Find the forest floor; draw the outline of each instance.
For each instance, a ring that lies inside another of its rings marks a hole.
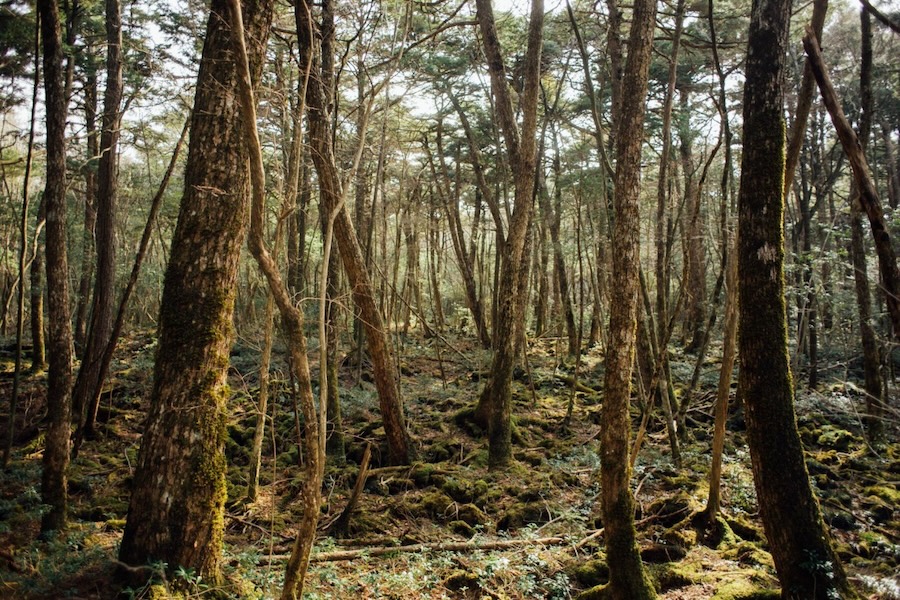
[[[529,372],[518,373],[514,384],[515,464],[503,473],[487,470],[486,440],[469,415],[481,388],[489,356],[462,338],[451,337],[447,343],[410,336],[401,347],[402,394],[419,461],[402,468],[384,467],[376,395],[363,370],[346,360],[341,370],[341,394],[347,442],[347,461],[327,467],[320,530],[303,598],[559,598],[568,598],[606,579],[599,493],[598,419],[603,394],[577,391],[571,420],[565,423],[574,369],[561,344],[550,339],[531,342]],[[221,597],[194,573],[180,571],[175,582],[160,576],[151,587],[121,590],[113,575],[151,382],[155,340],[150,333],[129,336],[120,345],[108,393],[103,394],[99,439],[87,442],[70,470],[71,526],[64,534],[38,541],[45,375],[28,376],[23,383],[14,456],[10,468],[0,474],[0,599]],[[634,470],[639,544],[661,597],[669,600],[778,598],[778,585],[760,526],[740,408],[732,406],[724,459],[723,518],[714,532],[696,523],[708,493],[713,397],[719,365],[708,363],[689,415],[691,440],[681,445],[681,466],[674,465],[662,422],[654,418]],[[864,406],[857,389],[839,372],[818,391],[800,391],[796,407],[810,474],[840,555],[857,587],[869,598],[900,598],[900,446],[896,420],[888,425],[887,442],[874,448],[864,440],[859,413]],[[268,432],[258,501],[244,502],[254,415],[259,349],[239,340],[232,354],[230,419],[227,444],[229,500],[226,510],[227,596],[242,598],[276,597],[299,518],[296,420],[284,366],[275,373],[274,427]],[[347,531],[339,536],[328,528],[344,508],[355,482],[364,448],[372,444],[371,470]],[[577,381],[594,391],[602,387],[599,350],[584,355]],[[689,378],[696,357],[672,355],[673,378],[678,391]],[[13,379],[10,352],[0,354],[0,397],[8,399]]]

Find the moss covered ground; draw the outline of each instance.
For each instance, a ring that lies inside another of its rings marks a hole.
[[[514,383],[514,464],[504,472],[488,471],[485,436],[471,416],[490,357],[467,339],[451,337],[452,349],[433,339],[410,338],[401,342],[402,396],[420,462],[404,467],[387,467],[375,390],[350,355],[343,361],[340,376],[348,459],[327,466],[319,534],[304,598],[549,598],[600,597],[607,578],[599,500],[598,416],[603,393],[576,392],[572,420],[564,421],[572,391],[564,380],[574,375],[571,360],[556,353],[561,346],[550,339],[533,342],[528,350],[531,373],[517,371]],[[264,449],[260,497],[250,504],[245,499],[257,384],[258,350],[239,343],[232,353],[226,447],[228,498],[225,519],[226,587],[214,590],[189,570],[177,572],[177,581],[158,574],[152,586],[122,590],[113,576],[151,379],[155,342],[149,333],[123,339],[102,404],[98,439],[87,441],[70,474],[71,526],[65,533],[37,540],[41,509],[39,494],[44,375],[29,376],[24,382],[12,464],[0,477],[0,598],[268,598],[276,595],[299,518],[300,462],[296,421],[286,366],[275,360],[272,422]],[[636,517],[642,556],[663,599],[745,600],[778,597],[779,588],[760,524],[739,406],[730,412],[723,473],[723,513],[713,529],[699,524],[708,489],[714,381],[705,378],[689,414],[689,439],[682,445],[682,467],[673,465],[661,417],[655,414],[635,466]],[[859,414],[865,403],[853,386],[832,382],[822,389],[798,394],[797,413],[811,478],[840,555],[857,585],[869,598],[900,598],[896,574],[900,568],[900,447],[897,423],[888,423],[886,441],[872,446],[864,437]],[[371,473],[345,535],[336,538],[328,528],[345,507],[366,445],[372,445]],[[321,561],[331,551],[442,543],[470,543],[467,551],[400,551],[339,561]],[[589,389],[601,390],[601,351],[589,351],[577,379]],[[693,356],[673,356],[676,390],[684,383],[676,379],[693,368]],[[0,397],[9,397],[12,366],[0,363]],[[523,539],[519,547],[491,549],[492,542]],[[635,406],[632,423],[637,427],[641,415]]]

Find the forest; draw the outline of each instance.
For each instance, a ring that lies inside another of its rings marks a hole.
[[[3,0],[0,23],[0,599],[364,598],[649,600],[900,599],[900,278],[894,242],[900,223],[900,4],[895,0],[496,0]]]

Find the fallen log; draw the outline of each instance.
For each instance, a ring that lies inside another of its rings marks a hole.
[[[465,552],[477,550],[502,550],[533,546],[545,546],[562,545],[568,543],[567,538],[557,537],[545,538],[485,541],[481,542],[443,542],[425,543],[395,546],[386,546],[349,550],[319,553],[311,556],[310,562],[331,562],[352,560],[364,557],[374,557],[388,555],[396,553],[405,553],[429,551],[440,552]],[[286,554],[274,554],[262,558],[271,562],[285,560],[290,556]]]

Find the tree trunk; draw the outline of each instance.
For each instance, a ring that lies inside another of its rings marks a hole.
[[[343,190],[332,146],[332,129],[330,112],[326,100],[332,77],[324,63],[324,55],[313,60],[312,74],[307,85],[307,103],[311,156],[319,178],[321,211],[326,214],[337,213],[334,225],[334,232],[343,266],[351,287],[353,299],[360,311],[373,368],[373,378],[378,392],[382,419],[387,439],[389,460],[394,464],[407,464],[412,455],[399,392],[398,379],[381,313],[376,303],[374,290],[367,271],[363,254],[347,208],[343,204]],[[300,50],[312,53],[312,39],[309,46]],[[329,33],[323,32],[323,37],[333,36],[333,28]]]
[[[214,585],[220,584],[224,502],[226,498],[224,446],[229,355],[233,337],[232,319],[238,266],[247,213],[248,184],[245,134],[237,100],[238,91],[225,0],[212,1],[195,97],[183,197],[166,274],[159,323],[159,342],[151,400],[134,479],[132,495],[119,557],[125,564],[142,565],[161,560],[166,562],[170,572],[179,567],[190,568]],[[274,2],[250,2],[244,11],[252,73],[259,79]]]
[[[65,126],[67,114],[67,103],[64,90],[63,53],[60,18],[56,0],[39,0],[37,6],[43,43],[43,61],[46,113],[46,178],[44,196],[46,204],[46,264],[48,289],[49,349],[49,363],[47,397],[47,411],[48,425],[44,454],[41,490],[42,502],[50,508],[42,516],[41,531],[63,530],[67,523],[67,480],[71,410],[72,361],[72,333],[70,321],[68,271],[66,240],[66,189]]]
[[[816,498],[812,493],[793,407],[793,386],[788,348],[783,266],[784,156],[783,81],[791,4],[790,0],[763,2],[754,0],[749,33],[743,115],[744,133],[739,204],[739,244],[738,248],[740,353],[739,392],[745,403],[748,441],[761,516],[784,596],[818,599],[855,597],[829,539]]]
[[[439,120],[436,143],[441,172],[438,176],[432,153],[429,152],[429,161],[432,173],[436,180],[436,187],[449,223],[451,241],[463,281],[466,302],[471,314],[480,342],[484,348],[491,348],[491,338],[486,321],[483,302],[478,290],[475,277],[475,254],[467,249],[465,237],[461,223],[459,207],[461,189],[458,181],[452,190],[443,153],[442,132],[442,122]]]
[[[655,265],[656,287],[656,310],[657,328],[654,334],[660,342],[666,337],[664,331],[668,326],[669,316],[669,274],[670,255],[667,232],[670,228],[671,217],[668,210],[669,198],[669,187],[668,172],[670,163],[673,159],[671,149],[671,122],[677,77],[678,55],[683,26],[685,7],[685,0],[678,0],[675,10],[675,28],[673,33],[671,54],[668,60],[669,66],[662,118],[662,143],[657,182],[657,199],[655,229],[656,261]],[[686,285],[689,294],[699,293],[704,287],[692,289]],[[666,347],[660,347],[659,352],[667,352]]]
[[[622,83],[622,100],[616,136],[617,159],[614,201],[615,219],[612,242],[613,285],[611,291],[609,337],[605,366],[605,395],[601,419],[601,496],[606,539],[606,551],[610,568],[609,597],[615,600],[636,600],[656,598],[655,591],[641,562],[634,524],[634,499],[629,483],[631,476],[629,453],[630,426],[629,411],[632,369],[635,349],[636,313],[638,309],[639,219],[640,160],[644,126],[645,101],[657,4],[652,0],[636,0],[634,7],[627,62]]]
[[[95,240],[97,266],[91,311],[91,317],[86,343],[73,394],[73,409],[78,428],[76,435],[77,440],[92,436],[102,385],[100,378],[102,356],[110,340],[113,323],[116,272],[115,249],[115,227],[116,223],[118,143],[121,118],[120,111],[123,83],[122,67],[123,63],[121,8],[119,0],[106,0],[107,65],[99,159]]]
[[[542,0],[532,0],[526,53],[523,64],[524,80],[519,106],[522,113],[521,128],[517,125],[514,109],[490,0],[476,0],[476,15],[487,60],[497,115],[506,145],[514,180],[514,204],[506,237],[497,253],[502,259],[496,293],[497,314],[490,379],[481,396],[480,402],[488,407],[489,464],[491,468],[504,468],[512,459],[511,438],[511,378],[523,328],[527,294],[523,292],[527,285],[527,243],[533,209],[536,145],[537,104],[540,85],[540,62],[543,34],[544,9]],[[526,282],[521,281],[524,270]]]
[[[864,387],[866,394],[866,426],[870,439],[879,439],[883,433],[883,409],[882,404],[884,391],[881,370],[880,354],[871,316],[871,298],[861,216],[861,210],[858,186],[854,183],[851,187],[851,235],[850,254],[853,268],[863,354],[864,380]],[[860,12],[861,26],[861,55],[860,84],[861,112],[859,120],[859,138],[862,149],[866,148],[871,131],[873,102],[871,83],[872,54],[871,25],[869,13],[863,8]]]
[[[39,206],[36,228],[34,256],[29,270],[30,282],[30,290],[29,313],[32,344],[32,353],[31,372],[36,373],[41,371],[47,366],[45,346],[43,269],[45,265],[44,248],[46,244],[46,231],[43,245],[39,232],[46,225],[46,197],[42,196]]]
[[[708,524],[712,525],[719,513],[721,502],[721,476],[727,416],[734,364],[736,356],[736,347],[738,319],[737,266],[736,251],[731,251],[728,256],[726,283],[725,327],[723,337],[723,353],[717,390],[715,409],[711,464],[709,476],[709,491],[705,513]],[[727,246],[727,240],[723,240]]]
[[[894,337],[900,340],[900,272],[881,204],[859,140],[846,118],[830,81],[819,46],[811,29],[807,28],[803,41],[808,56],[825,105],[832,119],[837,133],[851,166],[855,182],[858,187],[860,202],[868,217],[880,266],[882,282],[885,292],[885,299],[890,317]]]
[[[19,240],[17,278],[18,283],[16,309],[16,322],[14,370],[7,422],[7,434],[3,449],[2,466],[5,470],[9,466],[15,435],[15,423],[22,370],[25,305],[25,274],[28,249],[28,222],[30,203],[30,183],[33,164],[37,104],[40,85],[40,73],[39,64],[41,48],[40,43],[40,27],[35,23],[33,55],[34,67],[29,128],[22,186],[22,203],[19,218]]]
[[[688,215],[685,230],[685,279],[683,291],[686,295],[686,305],[685,318],[686,326],[687,352],[699,352],[707,338],[706,327],[708,316],[708,299],[706,295],[706,265],[704,243],[704,233],[701,220],[701,192],[693,159],[692,142],[693,133],[685,128],[680,133],[681,142],[679,151],[683,174],[685,206]],[[685,115],[689,114],[689,91],[683,90],[681,96],[681,107]]]
[[[90,302],[90,293],[94,272],[94,234],[96,222],[97,172],[97,162],[99,155],[99,143],[96,125],[97,99],[97,73],[93,71],[87,75],[84,87],[85,124],[87,160],[84,170],[85,186],[85,200],[82,242],[81,270],[76,308],[74,338],[75,347],[79,356],[83,355],[87,336],[88,306]]]
[[[339,389],[338,370],[338,330],[337,325],[338,307],[337,300],[340,293],[338,263],[333,258],[329,262],[325,285],[325,325],[327,345],[326,352],[320,354],[326,358],[325,367],[327,374],[326,398],[328,421],[328,426],[325,432],[326,438],[326,453],[329,458],[339,464],[343,464],[346,458],[346,454]],[[323,215],[322,231],[325,237],[327,229],[327,215]]]
[[[542,175],[539,175],[540,187],[538,195],[546,226],[549,230],[553,251],[553,265],[557,287],[556,291],[562,305],[568,343],[568,355],[573,358],[577,352],[577,332],[568,276],[560,234],[562,202],[562,197],[559,155],[557,150],[553,160],[553,169],[556,176],[554,196],[555,196],[555,209],[551,205],[546,183]]]

